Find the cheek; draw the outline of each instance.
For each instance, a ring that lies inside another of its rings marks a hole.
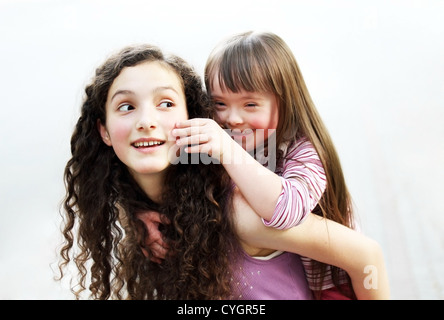
[[[278,125],[278,121],[279,119],[277,110],[276,112],[270,115],[270,119],[269,126],[270,129],[276,129]]]
[[[255,147],[259,147],[256,144],[260,144],[267,139],[274,133],[278,123],[278,119],[277,114],[262,114],[262,116],[256,117],[254,119],[250,119],[250,126],[256,129],[261,129],[263,130],[256,131],[255,140]]]
[[[277,117],[271,116],[269,114],[265,115],[264,113],[264,115],[252,118],[249,122],[251,127],[258,129],[276,129],[277,123]]]
[[[117,142],[122,141],[127,139],[131,131],[131,129],[130,125],[120,122],[118,123],[112,123],[109,127],[109,134],[110,138],[113,143],[113,144]]]
[[[261,119],[258,119],[258,123],[260,120],[260,125],[262,125],[262,128],[267,129],[275,129],[277,128],[278,120],[278,115],[277,110],[273,109],[269,112],[268,112],[261,117]]]
[[[177,122],[181,122],[185,121],[189,119],[188,114],[186,111],[184,112],[179,112],[171,115],[167,117],[162,121],[162,125],[164,129],[168,134],[169,139],[173,140],[173,141],[177,140],[171,134],[172,130],[174,129]]]
[[[215,116],[215,121],[221,124],[226,122],[226,112],[220,111],[216,111]]]

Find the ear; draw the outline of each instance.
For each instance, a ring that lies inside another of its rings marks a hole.
[[[112,144],[108,133],[106,127],[102,124],[100,120],[97,120],[97,127],[99,131],[102,138],[102,139],[106,145],[111,146],[112,146]]]

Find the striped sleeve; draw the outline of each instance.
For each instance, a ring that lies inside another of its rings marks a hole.
[[[326,178],[324,169],[317,153],[312,144],[306,139],[301,139],[289,148],[283,164],[283,169],[281,179],[283,189],[278,199],[272,219],[269,221],[262,219],[265,225],[279,229],[286,229],[300,224],[309,212],[313,210],[319,201],[326,187]]]
[[[308,283],[311,290],[325,290],[330,289],[336,287],[333,281],[332,270],[332,266],[330,265],[328,266],[322,279],[322,283],[320,283],[321,279],[321,276],[318,269],[317,272],[313,268],[313,263],[312,265],[313,260],[309,258],[300,256],[302,262]],[[338,281],[339,284],[344,284],[348,283],[348,276],[345,270],[341,269],[340,268],[338,276],[339,276]]]

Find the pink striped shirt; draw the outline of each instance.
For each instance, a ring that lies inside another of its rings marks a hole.
[[[313,210],[319,201],[326,187],[326,178],[324,169],[317,153],[311,142],[303,138],[288,147],[282,166],[277,168],[276,172],[281,178],[283,189],[278,199],[273,216],[269,222],[262,218],[265,225],[279,229],[286,229],[300,224],[307,214]]]
[[[281,166],[276,168],[276,173],[281,177],[283,189],[277,203],[272,219],[269,221],[262,219],[266,226],[274,227],[280,229],[286,229],[300,224],[304,219],[316,206],[326,188],[326,178],[324,169],[317,152],[314,147],[308,139],[303,138],[287,146],[287,150],[283,150],[285,155],[284,160]],[[315,283],[316,275],[312,267],[312,259],[305,257],[300,257],[304,268],[310,289],[315,290],[325,290],[334,287],[331,272],[331,267],[327,268],[323,284],[320,286]],[[347,278],[345,270],[340,270],[339,281],[342,284],[346,283]]]

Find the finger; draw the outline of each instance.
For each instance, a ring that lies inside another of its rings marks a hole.
[[[155,227],[149,226],[148,229],[148,233],[145,240],[145,244],[150,247],[152,243],[162,241],[162,233]]]
[[[149,253],[145,248],[141,247],[142,252],[146,258],[149,258],[150,254],[149,256]]]
[[[165,250],[169,250],[169,246],[166,241],[164,241],[163,237],[159,238],[160,239],[152,240],[152,238],[148,236],[146,238],[145,245],[150,247],[151,251],[154,248],[158,248],[159,246]]]
[[[191,127],[186,127],[188,128],[174,129],[173,129],[171,133],[175,138],[179,137],[180,138],[189,136],[191,133]]]
[[[186,147],[184,150],[188,153],[200,153],[207,154],[211,156],[212,154],[212,150],[211,146],[207,144],[202,144],[204,145],[195,145],[190,147]]]
[[[162,260],[157,258],[153,256],[150,260],[155,263],[160,264],[162,263]]]
[[[176,128],[183,128],[195,126],[200,126],[205,125],[208,121],[210,119],[204,118],[194,118],[192,119],[187,120],[179,122],[178,122],[175,124]]]
[[[147,235],[146,235],[144,244],[146,247],[150,247],[152,250],[152,246],[156,243],[167,249],[169,248],[168,244],[164,241],[162,233],[157,229],[154,229],[150,230],[149,228]]]
[[[136,213],[137,218],[143,221],[144,222],[146,222],[146,220],[151,221],[157,222],[159,223],[163,222],[161,217],[160,213],[159,213],[155,211],[147,210],[149,211],[145,211]]]
[[[162,259],[159,258],[154,256],[153,254],[149,254],[149,253],[146,249],[142,248],[141,249],[145,257],[149,259],[151,261],[159,264],[162,263]]]
[[[155,259],[159,261],[165,259],[166,256],[168,252],[168,247],[164,247],[163,243],[157,243],[157,242],[152,244],[149,248],[146,246],[140,246],[141,250],[145,257],[151,259],[149,260],[153,260]]]
[[[179,129],[173,129],[171,133],[173,137],[178,138],[182,138],[201,134],[205,132],[206,131],[205,127],[201,126],[192,126],[188,127]]]
[[[154,243],[150,248],[153,255],[155,257],[159,259],[165,259],[166,256],[168,252],[168,250],[158,243]]]
[[[179,145],[196,145],[201,144],[208,143],[210,140],[208,135],[203,133],[204,134],[200,134],[187,137],[176,140],[176,144]]]

